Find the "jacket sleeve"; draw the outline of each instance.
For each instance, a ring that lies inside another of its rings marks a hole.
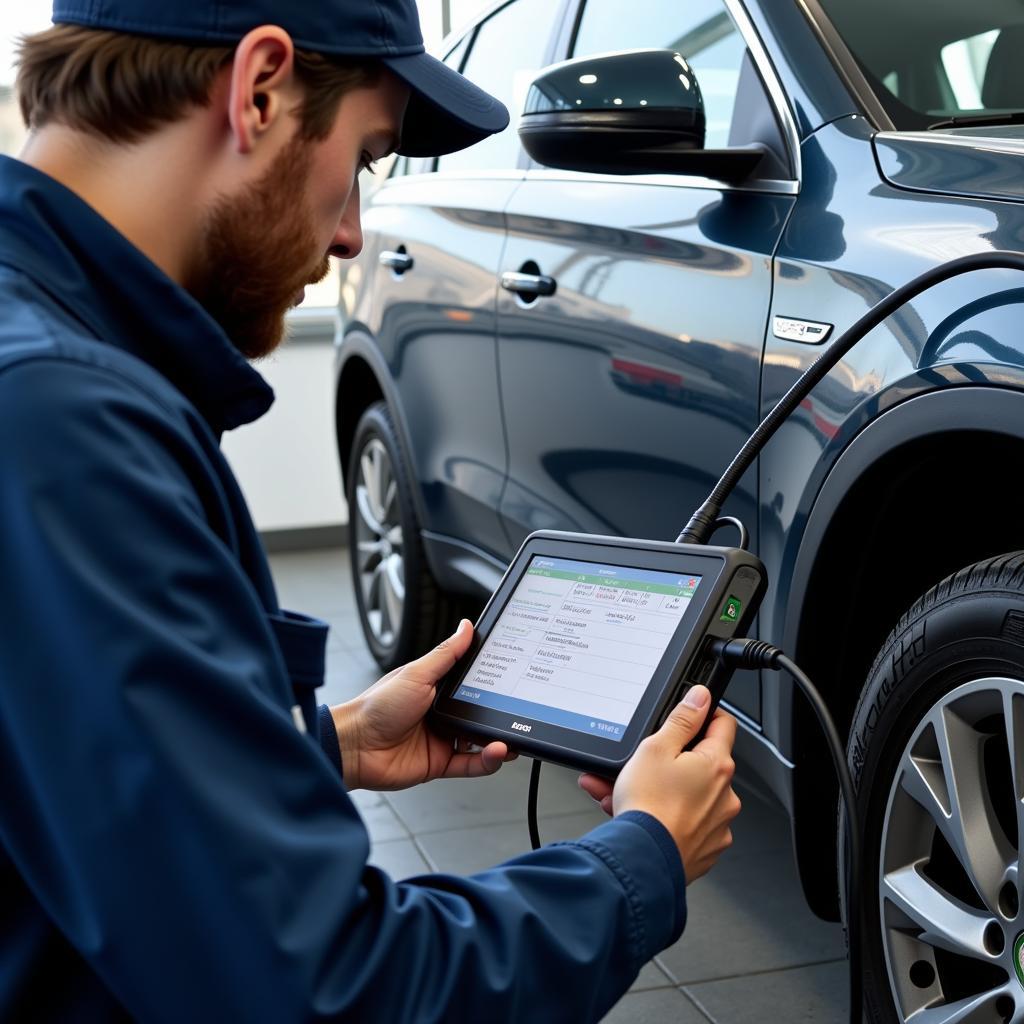
[[[436,875],[397,883],[367,864],[368,836],[333,767],[289,715],[290,694],[255,592],[210,524],[195,444],[174,415],[103,370],[39,360],[0,374],[0,839],[47,914],[135,1018],[150,1021],[584,1021],[597,1019],[623,994],[644,962],[679,935],[685,919],[684,882],[678,853],[663,826],[644,814],[624,815],[574,842],[547,847],[470,878]]]

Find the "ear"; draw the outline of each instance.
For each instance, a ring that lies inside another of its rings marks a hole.
[[[289,100],[294,103],[291,91],[293,85],[294,45],[288,33],[276,26],[263,26],[250,31],[237,46],[231,70],[227,114],[236,150],[242,154],[250,154],[261,138],[289,110]]]

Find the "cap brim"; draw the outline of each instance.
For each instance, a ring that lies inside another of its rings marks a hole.
[[[399,154],[413,157],[438,156],[466,148],[506,128],[509,123],[509,112],[502,103],[435,58],[425,53],[414,55],[382,58],[382,62],[412,89],[403,127]]]

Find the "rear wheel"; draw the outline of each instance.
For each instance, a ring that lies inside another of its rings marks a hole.
[[[412,494],[412,485],[390,414],[385,402],[377,402],[366,409],[355,430],[346,488],[349,511],[349,545],[353,581],[364,636],[374,658],[385,672],[425,653],[453,626],[448,606],[436,584],[425,559]]]
[[[870,1020],[942,1024],[957,1022],[1024,1022],[1024,940],[1019,853],[1024,835],[1024,554],[1016,553],[965,568],[924,595],[901,620],[874,664],[854,718],[849,748],[865,842],[863,894],[866,1002]]]

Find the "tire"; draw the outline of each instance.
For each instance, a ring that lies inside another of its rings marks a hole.
[[[977,563],[951,576],[920,598],[896,626],[871,669],[853,719],[848,754],[858,793],[858,811],[864,838],[862,893],[865,1009],[873,1024],[903,1021],[918,1011],[915,1021],[1024,1021],[1024,924],[1018,864],[1024,825],[1024,554],[1020,552]]]
[[[412,493],[413,484],[386,402],[380,401],[368,407],[358,422],[353,439],[346,490],[349,512],[348,537],[352,577],[363,634],[371,653],[385,672],[416,658],[435,645],[454,624],[450,619],[451,609],[441,593],[426,563]]]

